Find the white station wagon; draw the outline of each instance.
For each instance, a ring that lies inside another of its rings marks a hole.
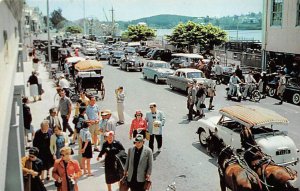
[[[199,140],[202,146],[207,146],[206,139],[209,135],[209,128],[212,132],[216,132],[219,137],[222,138],[226,145],[230,145],[237,149],[241,147],[240,133],[243,126],[250,127],[255,140],[262,150],[262,151],[271,156],[275,163],[281,165],[293,165],[297,164],[299,160],[298,153],[299,152],[293,140],[288,136],[286,132],[274,129],[273,125],[280,125],[287,124],[288,120],[274,111],[259,107],[260,106],[244,105],[238,105],[234,106],[223,107],[219,112],[222,116],[216,116],[206,119],[199,119],[200,126],[197,132],[199,135]]]

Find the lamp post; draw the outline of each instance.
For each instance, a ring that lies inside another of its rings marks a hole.
[[[83,9],[84,19],[83,23],[84,27],[84,35],[86,35],[86,20],[85,7],[85,0],[83,0]]]
[[[48,41],[48,60],[49,72],[49,76],[51,76],[51,71],[50,73],[51,69],[51,65],[52,61],[51,56],[51,46],[50,42],[51,44],[50,37],[50,26],[49,11],[49,0],[47,0],[47,25]]]

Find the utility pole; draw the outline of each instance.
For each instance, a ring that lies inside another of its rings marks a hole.
[[[83,24],[84,26],[84,35],[86,35],[86,20],[85,7],[85,0],[83,0],[83,12],[84,16],[83,14],[84,18]]]
[[[51,76],[51,65],[52,61],[51,56],[51,46],[50,31],[50,26],[49,11],[49,0],[47,0],[47,25],[48,41],[48,58],[49,72],[49,76]]]
[[[114,38],[115,34],[115,28],[114,17],[114,13],[115,9],[114,11],[113,6],[111,10],[110,10],[112,13],[112,35]]]

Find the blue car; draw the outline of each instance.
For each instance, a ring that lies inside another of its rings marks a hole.
[[[150,79],[154,80],[154,82],[158,84],[159,82],[163,81],[165,82],[167,78],[167,76],[171,75],[175,72],[174,71],[170,69],[170,65],[166,62],[157,60],[149,60],[144,66],[142,69],[142,74],[145,80],[146,79]]]

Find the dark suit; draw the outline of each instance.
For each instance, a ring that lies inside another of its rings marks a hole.
[[[134,168],[134,160],[136,151],[136,147],[129,148],[128,153],[128,155],[124,169],[124,171],[128,172],[128,176],[127,179],[130,183],[130,187],[132,191],[137,190],[142,191],[142,189],[136,189],[137,185],[141,187],[143,187],[144,184],[146,179],[146,175],[151,175],[152,171],[152,165],[153,157],[152,152],[150,148],[144,145],[143,146],[140,156],[139,162],[137,166],[136,173],[136,180],[133,180]]]

